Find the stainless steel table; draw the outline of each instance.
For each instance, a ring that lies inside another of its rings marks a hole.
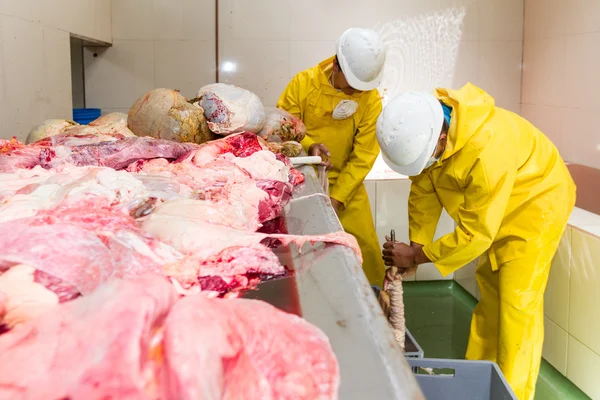
[[[341,377],[340,398],[344,400],[385,399],[423,399],[420,389],[402,352],[396,342],[357,259],[351,250],[341,246],[318,244],[313,246],[306,245],[301,254],[294,248],[279,254],[283,263],[296,269],[295,277],[284,284],[273,281],[261,284],[258,291],[248,293],[245,297],[261,298],[287,311],[296,312],[325,332],[329,338],[340,364]],[[288,233],[305,235],[328,233],[343,230],[327,196],[323,193],[313,167],[303,167],[299,169],[306,175],[306,182],[295,188],[294,196],[284,216]]]

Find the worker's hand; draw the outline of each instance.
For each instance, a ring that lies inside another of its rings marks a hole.
[[[396,271],[396,275],[394,275],[394,269],[390,267],[386,271],[385,281],[393,282],[398,275],[402,278],[410,277],[416,273],[418,266],[419,265],[413,265],[412,267],[408,268],[397,268]]]
[[[412,268],[415,264],[416,249],[404,243],[398,242],[392,242],[388,240],[383,246],[383,259],[386,266],[394,266],[400,269],[405,269]]]
[[[334,198],[330,197],[330,201],[332,205],[332,206],[336,212],[336,213],[344,209],[344,207],[343,203]]]
[[[314,143],[309,147],[308,154],[310,156],[319,156],[323,159],[321,165],[325,166],[327,170],[331,169],[332,165],[329,159],[330,155],[329,151],[325,145],[321,143]]]

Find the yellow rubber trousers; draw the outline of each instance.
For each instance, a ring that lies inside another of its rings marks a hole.
[[[503,264],[497,271],[492,271],[488,255],[481,256],[476,276],[481,295],[481,299],[474,312],[471,324],[471,328],[466,358],[472,360],[489,360],[498,364],[519,400],[533,400],[541,361],[544,335],[544,295],[552,260],[557,250],[560,239],[560,235],[538,251],[532,252],[526,256]]]
[[[345,231],[351,234],[357,239],[363,258],[363,270],[371,285],[382,285],[385,273],[385,266],[382,260],[381,248],[373,221],[368,195],[365,187],[362,183],[356,191],[353,197],[344,210],[338,212],[338,216]]]

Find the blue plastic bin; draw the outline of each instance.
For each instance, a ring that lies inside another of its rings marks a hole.
[[[73,108],[73,120],[79,124],[88,124],[101,116],[101,109],[95,108]]]

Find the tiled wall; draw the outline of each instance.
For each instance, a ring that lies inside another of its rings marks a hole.
[[[295,74],[334,54],[336,40],[343,31],[354,26],[373,27],[378,23],[430,13],[450,8],[465,7],[466,13],[454,77],[453,86],[458,87],[470,81],[489,91],[495,97],[499,105],[518,112],[520,108],[520,94],[523,14],[523,0],[380,0],[375,3],[356,0],[307,0],[300,2],[288,0],[261,0],[247,1],[225,0],[220,2],[219,23],[221,80],[243,86],[257,93],[267,105],[274,105],[285,86]],[[235,64],[236,71],[223,71],[224,63]]]
[[[16,136],[21,139],[25,138],[32,126],[48,118],[72,118],[72,112],[70,54],[70,33],[101,41],[110,42],[110,0],[61,0],[40,2],[32,0],[1,0],[0,5],[0,122],[0,137],[5,138]]]
[[[522,114],[546,133],[555,143],[566,160],[600,169],[600,136],[596,128],[597,116],[600,112],[600,99],[597,94],[600,89],[600,80],[597,75],[600,65],[600,0],[525,0],[522,102]]]
[[[496,97],[498,104],[515,111],[520,111],[520,97],[523,9],[523,0],[407,0],[403,1],[381,0],[377,4],[356,0],[308,0],[300,2],[289,0],[256,0],[250,1],[220,0],[219,5],[219,61],[220,81],[240,85],[258,94],[267,105],[273,105],[293,75],[334,54],[336,38],[346,29],[355,26],[372,27],[381,22],[429,13],[453,7],[465,7],[466,13],[453,84],[456,88],[469,81],[478,84]],[[87,106],[126,112],[138,96],[155,87],[167,87],[180,90],[187,97],[193,97],[199,87],[215,81],[215,2],[211,0],[121,0],[112,2],[113,47],[105,50],[88,49],[85,56]]]
[[[385,236],[390,234],[391,229],[394,229],[396,234],[396,240],[409,243],[408,228],[408,216],[407,207],[408,197],[410,190],[410,180],[406,179],[397,179],[395,180],[378,180],[366,181],[365,184],[369,197],[374,220],[378,237],[381,245],[385,242]],[[454,278],[453,274],[443,278],[438,269],[432,264],[424,264],[417,269],[417,274],[405,280],[416,280],[420,281],[450,279]],[[454,222],[444,210],[440,219],[436,233],[435,238],[438,238],[454,230]]]
[[[552,265],[545,295],[545,337],[543,357],[581,389],[592,398],[600,398],[600,385],[598,385],[598,371],[600,371],[600,334],[600,278],[600,216],[581,209],[576,208],[572,214]],[[480,298],[475,278],[476,261],[455,272],[455,280],[475,297]]]
[[[112,3],[112,24],[113,46],[105,49],[97,48],[87,48],[84,55],[85,61],[86,95],[87,106],[102,108],[104,112],[117,111],[127,112],[136,99],[147,91],[160,87],[178,89],[185,97],[192,98],[201,86],[215,81],[215,0],[119,0]]]

